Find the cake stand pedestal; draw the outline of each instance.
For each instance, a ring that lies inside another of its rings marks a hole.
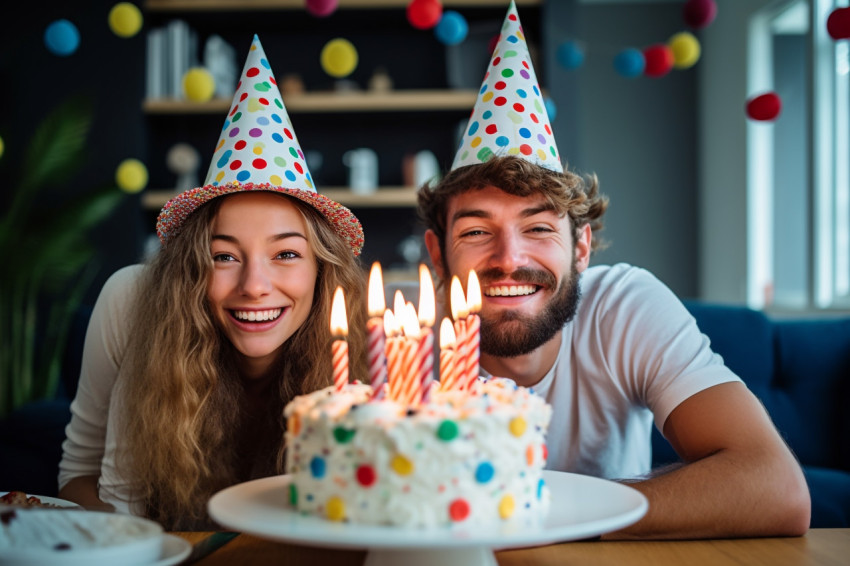
[[[430,566],[436,564],[443,566],[496,566],[494,550],[538,546],[593,537],[625,527],[639,520],[648,510],[648,502],[640,492],[626,485],[578,474],[544,471],[543,478],[550,490],[552,504],[543,524],[530,527],[507,524],[497,527],[472,531],[459,528],[423,529],[340,523],[298,513],[288,502],[288,487],[292,479],[285,475],[254,480],[224,489],[213,496],[207,505],[211,518],[227,529],[250,534],[265,539],[326,548],[368,550],[365,566]]]

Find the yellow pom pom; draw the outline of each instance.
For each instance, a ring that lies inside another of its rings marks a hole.
[[[329,499],[326,505],[326,515],[329,520],[334,521],[342,521],[345,517],[345,503],[341,498],[334,496]]]
[[[184,93],[189,100],[196,102],[205,102],[211,99],[215,91],[215,81],[211,73],[206,69],[202,67],[195,67],[188,70],[183,77],[183,89]]]
[[[345,39],[341,38],[330,40],[323,48],[320,57],[321,65],[325,72],[334,77],[338,78],[342,78],[352,73],[358,64],[358,53],[352,43]]]
[[[108,16],[108,20],[110,28],[118,36],[126,38],[134,36],[141,29],[143,20],[142,15],[138,7],[129,2],[120,2],[111,9]]]
[[[506,519],[510,518],[513,514],[515,510],[515,502],[513,497],[509,494],[503,497],[500,502],[498,508],[499,514],[502,519]]]
[[[701,54],[701,50],[699,42],[695,36],[689,32],[681,32],[672,36],[668,43],[668,47],[672,50],[674,61],[674,67],[678,69],[685,69],[693,66],[698,60]]]
[[[514,436],[519,437],[523,435],[527,427],[527,423],[523,417],[516,417],[510,421],[509,426],[509,430]]]
[[[0,158],[3,155],[5,147],[2,137],[0,137]]]
[[[413,462],[407,458],[401,455],[396,455],[391,462],[391,466],[394,471],[398,474],[403,476],[408,475],[412,473],[414,468]]]
[[[119,188],[125,192],[130,193],[136,193],[144,189],[148,181],[148,172],[144,164],[136,159],[125,159],[118,167],[116,171],[115,180]]]

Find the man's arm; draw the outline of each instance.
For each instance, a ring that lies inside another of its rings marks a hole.
[[[680,468],[630,485],[644,494],[649,499],[649,511],[640,521],[623,530],[605,535],[603,539],[653,538],[658,539],[775,536],[798,536],[804,534],[809,526],[811,507],[809,492],[800,466],[772,423],[761,403],[742,383],[732,382],[714,386],[690,397],[673,410],[664,425],[664,434],[685,463]]]

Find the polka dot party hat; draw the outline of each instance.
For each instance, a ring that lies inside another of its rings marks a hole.
[[[164,246],[178,234],[186,218],[201,205],[217,197],[237,192],[253,190],[279,192],[296,198],[312,206],[326,218],[334,229],[351,247],[355,256],[360,254],[364,240],[362,226],[350,210],[317,192],[270,66],[258,37],[255,35],[220,136],[203,186],[186,191],[168,201],[160,212],[157,222],[157,233]]]
[[[451,169],[485,162],[494,156],[514,155],[551,170],[563,173],[563,168],[522,28],[515,3],[511,0],[496,47],[493,53],[472,113]]]

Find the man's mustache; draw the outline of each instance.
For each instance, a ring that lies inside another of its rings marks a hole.
[[[550,273],[546,271],[529,268],[519,268],[510,273],[504,271],[497,267],[489,268],[477,273],[480,282],[482,286],[489,285],[501,280],[508,279],[521,283],[526,283],[551,288],[555,288],[557,284],[555,277]]]

